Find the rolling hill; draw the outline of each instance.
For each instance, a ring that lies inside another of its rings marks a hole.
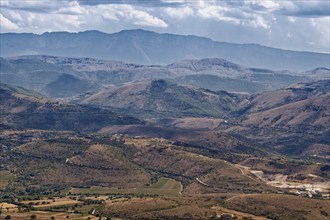
[[[37,92],[4,84],[0,84],[0,122],[0,176],[1,180],[0,200],[17,205],[26,212],[6,209],[5,214],[10,213],[14,218],[18,216],[33,217],[32,213],[42,219],[40,212],[49,219],[60,213],[70,218],[75,214],[81,216],[88,213],[96,218],[113,216],[132,219],[153,219],[157,216],[162,219],[199,219],[228,216],[230,212],[241,217],[251,216],[262,219],[271,218],[298,218],[327,219],[329,200],[314,199],[326,196],[330,170],[326,158],[321,156],[328,153],[329,111],[329,80],[296,84],[280,90],[253,95],[237,95],[225,92],[216,92],[191,86],[177,84],[168,80],[150,80],[125,84],[119,87],[107,87],[100,91],[80,96],[82,102],[95,105],[68,104],[61,100],[50,99]],[[148,123],[106,109],[115,107],[117,112],[131,113],[148,119]],[[305,205],[299,208],[291,205],[302,200]],[[304,193],[315,198],[303,198]],[[300,194],[300,198],[291,194]],[[29,209],[38,210],[30,213]]]
[[[20,129],[29,128],[51,130],[58,130],[89,131],[97,131],[103,127],[115,124],[130,124],[141,123],[138,119],[113,112],[109,110],[100,109],[96,107],[89,107],[63,103],[65,102],[49,99],[44,97],[38,93],[18,87],[14,87],[4,84],[0,84],[0,107],[1,111],[0,118],[2,128]]]
[[[271,92],[265,92],[254,97],[249,103],[250,103],[247,107],[247,111],[249,114],[243,123],[257,125],[260,127],[270,126],[281,127],[299,126],[303,127],[318,126],[326,128],[329,127],[330,93],[330,80],[324,80],[315,82],[293,85],[287,88]]]
[[[236,103],[240,96],[238,96],[224,92],[219,92],[217,93],[212,91],[190,86],[176,84],[172,82],[164,80],[155,80],[151,81],[145,81],[128,84],[121,87],[109,88],[104,89],[96,93],[83,98],[78,102],[81,104],[85,104],[122,109],[125,111],[134,113],[136,115],[152,116],[165,117],[190,116],[205,116],[209,117],[214,116],[225,116],[236,110]]]
[[[297,155],[302,154],[307,150],[316,153],[319,146],[329,146],[330,122],[329,106],[330,94],[330,80],[324,80],[313,82],[296,84],[280,90],[262,93],[245,100],[240,112],[242,116],[233,127],[227,128],[227,131],[237,133],[258,140],[266,145],[275,147],[279,151],[285,154],[293,154]],[[321,150],[314,155],[322,155],[323,150]],[[315,147],[315,151],[311,149]]]

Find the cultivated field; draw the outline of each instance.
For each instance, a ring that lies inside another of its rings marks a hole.
[[[303,197],[294,196],[290,195],[268,194],[244,194],[236,196],[227,199],[224,203],[224,205],[229,208],[244,212],[248,212],[256,215],[260,215],[265,216],[269,218],[284,219],[295,219],[328,220],[330,216],[330,200],[320,200]]]
[[[56,198],[54,199],[34,200],[32,201],[24,201],[21,203],[28,205],[28,204],[31,205],[36,208],[46,208],[59,206],[72,205],[82,203],[78,201],[68,198]]]
[[[15,213],[11,213],[9,214],[12,220],[24,220],[31,219],[44,220],[48,220],[52,219],[53,216],[55,220],[65,220],[69,219],[82,220],[86,220],[88,219],[93,220],[97,220],[100,218],[90,215],[86,215],[70,213],[60,212],[37,211],[31,211],[29,212]],[[6,218],[7,214],[0,217],[1,220]]]
[[[181,195],[182,187],[181,183],[169,178],[160,178],[157,182],[149,186],[144,187],[140,188],[120,189],[105,187],[99,187],[97,186],[89,188],[72,188],[69,192],[72,194],[122,194],[143,195],[150,195],[169,196],[174,197],[172,196],[177,196]]]

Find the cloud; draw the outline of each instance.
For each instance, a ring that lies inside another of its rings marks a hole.
[[[144,28],[152,31],[185,34],[192,34],[209,37],[215,40],[243,43],[256,43],[291,49],[320,51],[329,52],[329,4],[329,0],[205,0],[0,0],[1,12],[0,16],[1,22],[1,32],[26,32],[41,33],[47,31],[66,31],[75,32],[94,29],[106,32],[114,32],[126,29]]]
[[[328,17],[330,14],[330,2],[326,0],[314,0],[312,1],[279,1],[280,6],[276,12],[283,15],[293,16],[300,17]]]
[[[264,0],[260,1],[260,0],[259,1],[253,0],[247,0],[244,2],[251,5],[255,5],[257,6],[261,9],[265,9],[269,11],[269,10],[272,11],[278,8],[279,7],[279,3],[276,2],[271,0]]]
[[[323,48],[328,48],[328,53],[330,53],[330,29],[329,31],[330,23],[330,17],[324,17],[320,18],[310,18],[310,24],[311,24],[313,28],[315,33],[317,33],[316,40],[320,46],[325,47]]]
[[[30,27],[31,31],[38,33],[45,30],[50,31],[67,30],[76,31],[80,31],[86,23],[95,24],[94,21],[101,22],[105,26],[106,21],[122,21],[128,24],[151,27],[165,28],[169,26],[164,20],[152,14],[147,10],[145,8],[127,4],[123,4],[124,0],[117,4],[100,4],[101,2],[97,1],[99,4],[95,5],[86,4],[82,5],[77,1],[36,0],[20,1],[8,0],[10,1],[1,1],[2,11],[14,20],[13,11],[25,19],[20,19],[20,23],[12,23],[11,26],[15,24],[17,28],[25,29],[25,28]],[[7,26],[10,24],[7,16],[7,20],[3,19]],[[62,25],[58,23],[62,21]],[[101,1],[105,3],[108,1]],[[91,1],[86,1],[87,3]]]
[[[119,4],[117,5],[99,5],[95,7],[93,7],[89,6],[89,10],[87,11],[93,12],[95,16],[99,15],[106,19],[120,21],[118,20],[123,20],[130,23],[141,26],[145,26],[158,27],[163,28],[168,27],[167,23],[161,19],[157,17],[152,15],[146,11],[137,8],[131,5]]]
[[[226,21],[232,23],[236,25],[240,24],[240,20],[235,17],[236,16],[232,16],[227,12],[229,12],[227,8],[219,5],[207,5],[203,3],[202,3],[200,7],[197,11],[197,15],[203,18],[208,19],[213,19],[221,21]]]
[[[202,18],[209,19],[214,19],[219,21],[223,21],[231,23],[235,25],[250,26],[248,27],[269,29],[273,20],[272,17],[261,13],[257,13],[246,6],[250,4],[255,4],[254,1],[242,2],[235,1],[233,2],[224,4],[220,4],[201,2],[200,3],[197,10],[197,15]],[[231,7],[228,5],[234,5],[238,6],[239,5],[242,7]]]
[[[106,4],[110,5],[115,4],[117,5],[122,4],[127,5],[127,4],[136,6],[149,7],[176,7],[184,4],[190,1],[182,0],[78,0],[81,5],[106,5]]]
[[[70,2],[66,7],[62,7],[58,9],[55,13],[62,14],[63,14],[80,15],[88,13],[85,7],[80,6],[78,2],[74,1],[75,2]]]
[[[165,21],[146,12],[141,10],[136,10],[130,7],[129,6],[130,10],[125,10],[125,17],[130,20],[132,20],[133,24],[139,25],[142,26],[151,26],[164,28],[169,26],[168,25]]]
[[[24,1],[10,0],[4,1],[0,0],[0,6],[4,9],[8,9],[26,11],[33,12],[46,13],[51,12],[61,7],[65,7],[70,3],[67,1],[47,0],[30,0]]]
[[[170,7],[164,9],[166,15],[167,15],[172,18],[176,18],[181,19],[186,18],[195,14],[195,11],[190,7],[184,6],[186,7],[180,7],[176,8]]]
[[[8,30],[17,30],[19,29],[18,25],[17,25],[13,22],[8,19],[1,14],[0,15],[0,27],[5,29]]]

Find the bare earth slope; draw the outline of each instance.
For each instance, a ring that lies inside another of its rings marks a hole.
[[[329,80],[323,80],[314,82],[294,85],[287,88],[271,92],[266,92],[251,98],[250,100],[244,100],[245,107],[241,108],[241,112],[244,116],[233,124],[227,131],[242,134],[254,139],[258,139],[262,142],[275,146],[283,153],[300,154],[307,148],[311,151],[310,147],[317,144],[329,145],[330,107],[330,93]]]

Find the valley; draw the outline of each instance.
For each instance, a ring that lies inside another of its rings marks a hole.
[[[249,68],[221,59],[182,60],[168,65],[144,65],[90,58],[74,58],[37,55],[6,58],[1,58],[0,110],[0,220],[9,215],[13,219],[224,219],[329,219],[330,213],[329,186],[330,182],[329,143],[330,98],[329,69],[321,68],[310,71],[286,71]]]

